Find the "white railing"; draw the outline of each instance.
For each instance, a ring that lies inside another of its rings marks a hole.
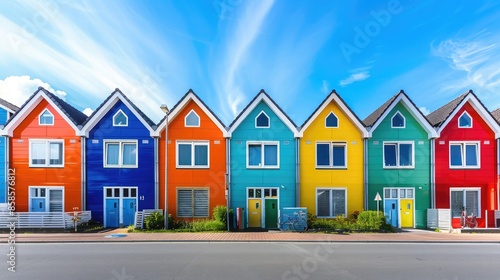
[[[26,228],[74,228],[74,212],[14,212],[11,217],[10,212],[0,212],[0,228],[9,228],[14,222],[17,229]],[[79,211],[78,214],[77,224],[88,222],[91,218],[91,211]]]
[[[436,229],[449,231],[451,228],[451,213],[450,209],[427,209],[427,227],[432,229]]]

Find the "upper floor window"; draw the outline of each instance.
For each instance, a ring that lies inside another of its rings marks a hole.
[[[472,119],[468,113],[466,112],[464,112],[459,118],[458,124],[459,122],[459,128],[472,128]]]
[[[30,140],[29,156],[30,158],[29,167],[63,167],[64,165],[63,158],[64,160],[64,140]]]
[[[39,117],[39,125],[54,125],[54,117],[52,113],[47,109],[45,109]]]
[[[185,127],[199,127],[200,125],[200,119],[199,117],[194,110],[192,110],[186,115],[185,120]]]
[[[414,147],[413,142],[405,141],[407,142],[384,142],[383,147],[384,168],[414,168]]]
[[[255,122],[255,127],[260,128],[269,128],[270,126],[270,120],[266,113],[263,111],[256,117]]]
[[[137,167],[138,158],[138,154],[137,147],[138,149],[137,141],[126,141],[104,140],[104,167],[125,167],[130,168]]]
[[[247,142],[247,168],[279,168],[279,142],[275,141],[270,141],[266,142]]]
[[[391,127],[394,128],[404,128],[405,126],[405,119],[403,115],[398,111],[391,119]]]
[[[347,168],[347,147],[346,143],[330,142],[317,142],[316,145],[316,168]]]
[[[121,110],[119,110],[113,117],[113,126],[128,126],[128,118],[126,114]]]
[[[177,168],[209,168],[209,141],[177,141]]]
[[[325,127],[332,128],[337,128],[338,126],[338,119],[336,115],[332,112],[330,112],[330,114],[326,117],[325,122]]]
[[[480,163],[479,142],[450,142],[450,168],[480,168]]]

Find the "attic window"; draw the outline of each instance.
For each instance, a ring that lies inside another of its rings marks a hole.
[[[270,123],[269,118],[265,112],[263,111],[256,117],[255,122],[255,127],[260,128],[268,128],[270,127]]]
[[[468,113],[466,112],[464,112],[459,118],[458,124],[459,122],[459,128],[472,128],[472,119]]]
[[[52,113],[47,109],[45,109],[39,117],[39,125],[54,125],[54,117]]]
[[[325,122],[325,127],[333,128],[337,128],[338,126],[338,119],[334,113],[333,112],[329,112],[331,113],[326,117]]]
[[[391,121],[391,127],[394,128],[405,128],[405,119],[403,115],[398,111],[392,118]]]
[[[199,127],[200,125],[200,119],[199,117],[194,110],[192,110],[186,115],[185,120],[185,127]]]
[[[121,110],[119,110],[113,117],[113,126],[128,126],[128,118],[126,114]]]

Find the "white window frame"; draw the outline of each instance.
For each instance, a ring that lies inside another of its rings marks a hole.
[[[343,214],[344,217],[347,217],[348,192],[347,188],[339,187],[317,187],[315,193],[316,214],[318,218],[335,218],[339,215],[335,216],[334,216],[332,212],[332,190],[340,190],[344,191],[344,197],[345,203],[344,207],[345,211]],[[328,216],[319,216],[318,190],[319,191],[329,191],[329,197],[330,205],[329,209],[330,215]]]
[[[468,111],[464,111],[459,117],[457,120],[458,127],[461,128],[473,128],[473,118],[470,116],[471,115],[466,112]],[[472,124],[469,126],[461,126],[460,123],[460,119],[465,115],[466,115],[470,118],[470,122]]]
[[[401,129],[406,128],[406,119],[402,113],[398,110],[391,118],[391,128]],[[394,126],[393,123],[393,119],[399,114],[403,119],[403,126]]]
[[[65,159],[65,154],[64,150],[65,150],[64,140],[62,139],[29,139],[29,167],[36,167],[53,168],[64,167]],[[32,144],[34,144],[35,143],[39,143],[45,144],[45,159],[46,163],[44,164],[33,164],[32,161],[33,152],[32,149]],[[50,164],[50,144],[52,144],[53,143],[58,143],[62,144],[62,156],[61,154],[62,163],[60,164]]]
[[[339,126],[339,119],[333,111],[332,111],[325,117],[324,126],[325,124],[325,128],[338,128]],[[327,118],[331,115],[333,115],[337,120],[337,125],[335,126],[328,126],[327,123]]]
[[[29,211],[27,212],[31,212],[32,204],[32,198],[44,198],[45,200],[45,212],[49,212],[50,208],[50,190],[61,190],[62,192],[62,211],[60,212],[65,212],[65,198],[64,187],[62,186],[29,186],[28,190],[29,200],[28,198],[29,202],[28,208],[29,206]],[[45,197],[32,196],[32,192],[36,189],[41,189],[44,188],[45,190]],[[53,212],[56,213],[61,213],[59,212]]]
[[[201,120],[199,116],[194,110],[193,108],[188,114],[187,113],[184,119],[184,123],[185,127],[200,127]],[[197,118],[198,120],[198,124],[196,125],[189,125],[187,124],[187,120],[188,116],[192,115],[190,114],[194,114]]]
[[[42,111],[42,112],[38,117],[38,124],[42,126],[53,126],[55,122],[55,118],[53,113],[48,109],[47,108]],[[52,123],[42,123],[41,121],[42,115],[46,112],[48,112],[52,117]]]
[[[270,128],[270,117],[263,111],[261,111],[255,118],[255,128]],[[257,119],[263,114],[267,117],[268,121],[268,125],[266,126],[258,126],[257,123]]]
[[[128,118],[127,114],[125,114],[120,108],[113,116],[112,120],[113,124],[113,126],[120,127],[127,127],[128,125]],[[126,120],[126,123],[124,124],[117,124],[115,123],[115,119],[120,113],[124,115]]]
[[[315,164],[317,169],[347,169],[348,164],[347,159],[348,161],[347,151],[348,151],[346,142],[326,141],[317,141],[316,143],[315,150],[316,148],[315,155]],[[329,146],[329,156],[330,162],[328,166],[324,166],[320,165],[317,164],[318,151],[317,146],[318,148],[318,144],[328,144]],[[333,147],[335,147],[336,146],[340,146],[344,147],[344,166],[334,166],[333,163]]]
[[[382,154],[383,168],[386,169],[411,169],[415,168],[415,146],[413,141],[384,141],[382,147]],[[412,165],[408,166],[400,166],[400,158],[399,145],[401,144],[411,144],[412,154]],[[385,163],[385,145],[393,145],[395,144],[396,146],[396,165],[394,166],[386,166]]]
[[[210,215],[210,188],[206,187],[193,187],[189,188],[179,187],[176,190],[176,216],[179,218],[208,218]],[[194,210],[196,202],[196,200],[194,197],[194,191],[196,191],[197,190],[202,190],[207,192],[207,215],[205,216],[195,216],[195,212]],[[179,206],[181,206],[179,202],[179,191],[191,191],[191,204],[192,210],[191,208],[192,215],[190,216],[183,216],[179,215]]]
[[[138,168],[139,150],[138,140],[126,140],[110,139],[106,139],[108,140],[103,140],[103,167],[106,168]],[[134,144],[136,147],[136,155],[135,164],[133,165],[124,165],[123,162],[123,150],[124,144]],[[118,159],[118,164],[115,165],[111,164],[107,164],[107,162],[108,144],[118,144],[119,146]]]
[[[449,144],[449,168],[452,169],[480,169],[481,167],[481,148],[480,141],[450,141]],[[464,148],[468,145],[476,145],[477,148],[476,153],[477,161],[477,165],[475,166],[467,166],[466,163],[466,148]],[[460,145],[461,147],[462,166],[452,166],[451,163],[451,146],[454,145]]]
[[[247,141],[246,150],[246,167],[249,169],[279,169],[280,167],[280,142],[278,141]],[[267,145],[273,145],[277,146],[277,165],[270,165],[268,166],[264,164],[264,154],[265,152],[263,147]],[[261,145],[261,165],[257,166],[251,165],[249,163],[249,149],[250,145]]]
[[[460,191],[464,192],[464,196],[463,198],[465,204],[466,198],[466,192],[471,191],[477,192],[478,194],[478,213],[473,213],[475,214],[477,218],[481,218],[482,211],[481,198],[481,188],[477,187],[464,188],[462,187],[456,188],[458,187],[453,187],[451,188],[450,189],[449,194],[450,212],[451,218],[457,218],[456,216],[454,217],[452,212],[451,205],[451,201],[452,197],[451,195],[452,191]],[[471,214],[472,213],[467,213],[466,212],[467,216]]]
[[[210,142],[209,140],[205,140],[189,141],[181,140],[183,141],[176,141],[176,168],[180,168],[180,169],[184,168],[191,169],[196,168],[203,169],[210,168]],[[191,145],[191,165],[180,165],[179,162],[179,145],[182,145],[180,144],[187,145]],[[207,165],[196,165],[195,162],[195,147],[198,146],[206,146],[207,148]]]

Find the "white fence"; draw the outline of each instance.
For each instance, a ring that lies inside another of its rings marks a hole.
[[[427,227],[432,229],[436,229],[437,228],[441,230],[445,230],[447,231],[451,230],[451,213],[450,209],[427,209]]]
[[[134,224],[134,228],[138,228],[143,229],[144,227],[144,220],[149,216],[155,212],[160,212],[158,213],[163,214],[163,210],[161,209],[144,209],[144,210],[136,212],[135,215]]]
[[[0,228],[9,228],[13,222],[17,229],[26,228],[74,228],[74,212],[13,212],[11,217],[10,212],[0,212]],[[91,211],[82,211],[78,213],[77,225],[87,222],[91,219]]]

